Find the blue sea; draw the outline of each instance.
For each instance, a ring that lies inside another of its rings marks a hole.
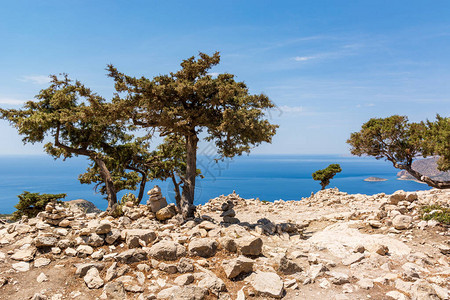
[[[251,155],[236,158],[216,164],[213,157],[203,156],[198,157],[198,166],[202,171],[205,178],[197,180],[195,204],[201,204],[222,194],[226,195],[234,191],[244,198],[258,198],[262,200],[272,201],[280,199],[287,200],[298,200],[320,190],[320,184],[312,179],[311,174],[318,169],[322,169],[333,163],[340,163],[342,170],[331,182],[329,187],[336,187],[345,192],[352,193],[374,194],[383,192],[390,193],[402,189],[407,191],[426,190],[430,188],[426,185],[412,181],[396,180],[397,171],[389,162],[367,158],[354,157],[339,155]],[[96,193],[92,185],[83,185],[78,182],[78,175],[86,169],[88,163],[85,158],[72,158],[65,161],[53,159],[44,155],[34,156],[0,156],[0,213],[11,213],[15,210],[14,205],[18,203],[17,195],[24,191],[44,193],[67,193],[66,200],[79,199],[85,199],[91,201],[102,210],[108,206],[103,195]],[[146,191],[158,183],[169,202],[174,202],[173,186],[170,181],[163,182],[156,181],[147,183]],[[364,179],[371,176],[389,179],[383,182],[365,182]],[[142,203],[146,203],[146,194]],[[119,193],[119,197],[123,195],[124,191]]]

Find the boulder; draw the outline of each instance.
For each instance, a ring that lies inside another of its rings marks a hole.
[[[127,244],[129,248],[136,248],[142,246],[149,246],[156,238],[156,234],[153,230],[149,229],[128,229],[123,231],[122,232],[122,237],[125,239]]]
[[[186,273],[193,272],[194,270],[193,260],[192,260],[188,258],[182,257],[179,261],[177,265],[177,268],[179,273]]]
[[[83,279],[85,279],[84,280],[86,284],[89,289],[97,289],[103,286],[104,284],[104,282],[99,275],[99,272],[97,268],[93,267],[89,269]]]
[[[401,230],[409,228],[412,222],[412,217],[405,215],[397,215],[393,218],[392,222],[392,226],[393,225],[395,229]]]
[[[278,264],[278,271],[286,275],[294,274],[302,271],[302,268],[297,264],[284,256],[283,256],[279,259]]]
[[[77,199],[75,200],[71,200],[64,203],[68,204],[68,208],[69,210],[77,213],[80,212],[88,214],[91,213],[101,213],[102,211],[95,206],[92,202],[82,199]]]
[[[395,205],[399,204],[397,203],[405,200],[407,195],[405,191],[401,190],[394,192],[389,198],[389,203]]]
[[[122,300],[127,298],[126,291],[125,291],[123,283],[119,281],[115,282],[109,282],[105,285],[103,289],[103,293],[101,294],[100,299],[111,300]]]
[[[135,249],[130,249],[123,252],[116,256],[116,260],[120,262],[128,264],[147,260],[147,254],[144,250],[133,248]]]
[[[185,274],[178,276],[174,281],[175,284],[181,286],[187,285],[191,284],[194,280],[194,276],[191,274]]]
[[[175,216],[176,214],[176,208],[174,204],[171,204],[161,209],[156,212],[156,218],[161,221],[163,221],[171,218]]]
[[[19,261],[32,261],[36,252],[36,248],[31,246],[25,249],[20,249],[15,252],[11,257],[11,259]]]
[[[227,277],[227,278],[231,279],[236,277],[242,273],[251,273],[253,270],[254,261],[253,260],[241,255],[237,258],[228,260],[224,260],[222,263],[222,266],[224,270]]]
[[[35,246],[39,248],[48,247],[55,247],[58,242],[58,241],[57,237],[49,235],[41,235],[37,237],[36,237],[34,241]]]
[[[257,271],[253,276],[251,280],[251,286],[255,289],[256,293],[262,296],[268,296],[276,298],[282,298],[284,291],[284,284],[282,280],[276,273],[272,272],[265,272]]]
[[[256,256],[261,255],[263,242],[261,238],[252,236],[247,236],[237,239],[236,242],[239,255],[240,254],[247,256]]]
[[[226,291],[226,287],[224,283],[221,279],[216,276],[212,274],[207,274],[203,279],[199,281],[198,286],[198,287],[207,289],[208,290],[213,294],[217,296],[222,292]]]
[[[170,261],[178,259],[180,257],[185,256],[186,252],[186,251],[185,247],[180,244],[176,242],[164,240],[155,244],[150,248],[149,253],[150,256],[158,260],[170,260]]]
[[[17,271],[22,272],[24,272],[29,271],[30,267],[30,264],[27,262],[20,262],[12,264],[12,268]]]
[[[191,241],[188,246],[189,254],[193,256],[198,256],[206,258],[213,256],[214,256],[217,250],[217,243],[215,240],[208,238],[199,238]]]
[[[73,265],[76,267],[75,275],[79,276],[80,277],[84,277],[90,269],[95,268],[101,271],[106,266],[102,263],[96,263],[93,262],[89,263],[82,263]]]

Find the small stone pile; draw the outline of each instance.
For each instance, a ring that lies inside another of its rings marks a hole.
[[[236,214],[234,208],[233,210],[234,205],[232,200],[227,200],[227,202],[222,203],[221,209],[222,213],[221,213],[220,217],[222,217],[224,223],[237,224],[241,221],[235,217]]]
[[[151,211],[155,213],[159,211],[161,209],[167,206],[167,202],[165,197],[162,197],[161,189],[158,185],[154,185],[153,189],[149,190],[147,194],[150,196],[148,202],[147,200],[147,205],[150,206]]]
[[[42,219],[45,223],[57,226],[66,227],[64,223],[66,223],[65,221],[69,222],[73,217],[72,215],[68,215],[66,208],[61,204],[55,201],[48,203],[45,208],[45,211],[38,214],[38,217]]]

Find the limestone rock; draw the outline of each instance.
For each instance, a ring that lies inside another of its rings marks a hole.
[[[120,300],[127,299],[127,296],[124,288],[124,284],[122,282],[118,281],[116,282],[109,282],[105,285],[103,289],[103,293],[101,294],[100,299],[111,300]]]
[[[257,271],[252,278],[251,283],[252,287],[254,288],[256,292],[262,296],[270,296],[276,298],[280,298],[283,296],[284,288],[284,284],[280,277],[276,273],[270,272],[265,272]]]
[[[199,238],[191,241],[188,246],[189,254],[193,256],[198,256],[206,258],[213,256],[214,256],[217,250],[217,243],[215,240],[208,238]]]
[[[253,260],[241,255],[237,258],[223,261],[222,266],[224,270],[227,277],[227,278],[231,279],[236,277],[242,273],[249,273],[253,271],[254,260],[253,262]]]
[[[34,261],[34,267],[38,268],[41,267],[49,265],[51,262],[51,260],[47,258],[39,258]]]
[[[156,239],[156,234],[153,230],[149,229],[127,229],[122,232],[122,236],[126,241],[127,244],[129,248],[136,248],[142,246],[147,246]]]
[[[54,236],[46,236],[42,235],[37,237],[36,237],[34,241],[36,247],[40,248],[45,247],[53,247],[57,245],[58,239]]]
[[[185,274],[178,276],[174,281],[175,284],[181,286],[187,285],[191,284],[194,280],[194,276],[191,274]]]
[[[176,208],[174,204],[171,204],[167,206],[163,208],[162,208],[156,212],[156,218],[161,221],[163,221],[171,218],[175,216],[176,214]]]
[[[221,292],[226,291],[226,287],[224,283],[221,279],[214,275],[210,275],[208,274],[198,283],[198,287],[207,289],[212,293],[215,295],[219,295]]]
[[[185,255],[186,254],[186,250],[184,246],[176,242],[163,240],[155,244],[151,247],[149,251],[149,255],[154,258],[160,260],[175,260]]]
[[[252,236],[246,236],[240,238],[236,240],[237,247],[238,249],[238,253],[247,256],[256,256],[261,255],[263,242],[261,238]]]
[[[398,215],[394,217],[392,221],[392,225],[393,225],[395,229],[401,230],[409,228],[412,222],[412,218],[410,216],[402,215]]]
[[[36,249],[37,248],[29,246],[28,248],[16,251],[11,257],[11,259],[19,261],[27,261],[25,262],[32,261],[34,258],[34,256],[36,252]]]
[[[94,267],[93,267],[89,269],[83,279],[85,279],[84,280],[86,284],[89,289],[97,289],[103,286],[104,285],[104,281],[100,278],[98,269]]]
[[[20,272],[25,272],[29,270],[30,268],[30,264],[27,262],[20,262],[12,264],[13,269]]]
[[[40,283],[47,281],[48,281],[48,278],[45,274],[41,272],[36,279],[37,282]]]
[[[106,266],[102,263],[95,263],[91,262],[93,263],[85,263],[75,264],[76,269],[75,274],[76,275],[80,277],[84,277],[90,269],[95,268],[99,270],[99,271],[104,270],[102,269]]]
[[[287,256],[283,256],[279,259],[278,264],[278,271],[282,273],[287,275],[292,274],[294,274],[302,271],[302,268],[297,264],[291,260],[286,257]]]
[[[116,256],[116,260],[120,262],[128,264],[147,260],[147,254],[144,250],[135,248],[134,249],[130,249],[123,252]]]

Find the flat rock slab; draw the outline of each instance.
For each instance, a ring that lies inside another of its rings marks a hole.
[[[270,272],[265,272],[257,271],[253,276],[251,283],[256,292],[262,296],[270,296],[276,298],[282,298],[284,290],[284,284],[282,280],[276,273]]]
[[[308,241],[312,244],[321,247],[326,248],[334,255],[341,258],[346,258],[352,251],[356,247],[361,244],[369,247],[370,245],[379,244],[387,246],[391,255],[403,256],[410,254],[411,250],[409,247],[402,242],[398,240],[385,235],[377,234],[370,235],[361,233],[358,229],[349,227],[353,224],[358,223],[351,221],[349,222],[339,223],[328,226],[323,230],[314,234]]]

